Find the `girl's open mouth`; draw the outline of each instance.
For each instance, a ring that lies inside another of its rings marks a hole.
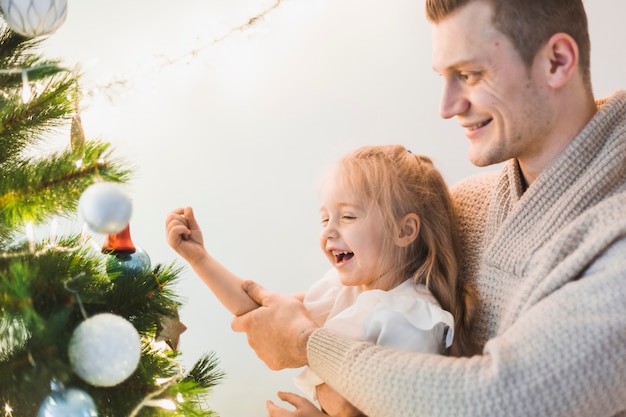
[[[344,251],[341,252],[336,252],[334,253],[335,259],[337,264],[345,263],[355,255],[352,252]]]

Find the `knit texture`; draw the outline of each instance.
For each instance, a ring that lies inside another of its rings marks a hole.
[[[478,289],[480,308],[476,335],[484,344],[483,353],[470,358],[452,358],[443,356],[396,352],[384,348],[350,340],[324,329],[314,332],[308,343],[309,365],[329,384],[370,417],[450,416],[626,417],[626,91],[618,91],[609,98],[598,102],[598,112],[564,152],[523,192],[520,172],[516,160],[509,161],[501,172],[478,175],[463,182],[452,190],[459,207],[464,251],[461,260],[464,276]]]

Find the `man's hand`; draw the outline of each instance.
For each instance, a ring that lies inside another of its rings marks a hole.
[[[302,302],[293,296],[282,295],[271,292],[251,281],[245,281],[242,286],[247,293],[260,307],[245,314],[234,318],[231,325],[232,329],[237,332],[243,332],[247,334],[248,342],[258,356],[271,370],[278,370],[286,368],[297,368],[307,364],[306,346],[309,337],[318,327],[310,318]]]

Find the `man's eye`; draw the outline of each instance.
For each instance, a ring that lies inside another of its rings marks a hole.
[[[482,74],[481,72],[466,72],[464,73],[460,73],[458,74],[458,78],[463,82],[467,84],[473,84],[477,82],[480,78]]]
[[[345,220],[352,220],[356,219],[356,217],[349,215],[344,215],[341,217]]]
[[[321,220],[321,224],[324,225],[326,225],[328,223],[329,219],[327,218],[322,218]]]

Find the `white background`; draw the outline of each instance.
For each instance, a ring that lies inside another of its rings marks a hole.
[[[240,276],[255,279],[271,289],[287,293],[304,290],[329,267],[319,249],[316,183],[323,168],[347,151],[365,144],[399,143],[434,158],[450,185],[477,171],[466,159],[467,142],[457,123],[438,118],[438,104],[441,82],[431,68],[430,28],[423,15],[423,1],[393,0],[286,0],[247,30],[237,30],[220,40],[230,29],[245,26],[251,17],[272,6],[273,0],[131,0],[70,1],[67,22],[43,44],[45,56],[62,58],[67,65],[80,65],[86,92],[82,115],[87,136],[113,142],[117,154],[136,166],[136,175],[127,188],[135,203],[131,226],[134,243],[147,251],[154,263],[169,263],[178,259],[164,239],[164,219],[169,210],[182,205],[194,205],[210,252]],[[204,352],[215,351],[228,378],[210,396],[209,404],[224,417],[265,417],[265,399],[275,399],[276,390],[294,390],[291,380],[296,371],[270,372],[248,346],[244,335],[231,332],[230,315],[191,271],[186,269],[177,288],[186,303],[180,314],[188,329],[181,338],[182,362],[189,367]],[[587,0],[592,40],[592,75],[597,98],[626,86],[626,46],[625,3],[612,0]],[[70,137],[62,134],[56,145],[68,146]],[[104,87],[117,79],[125,82]]]

